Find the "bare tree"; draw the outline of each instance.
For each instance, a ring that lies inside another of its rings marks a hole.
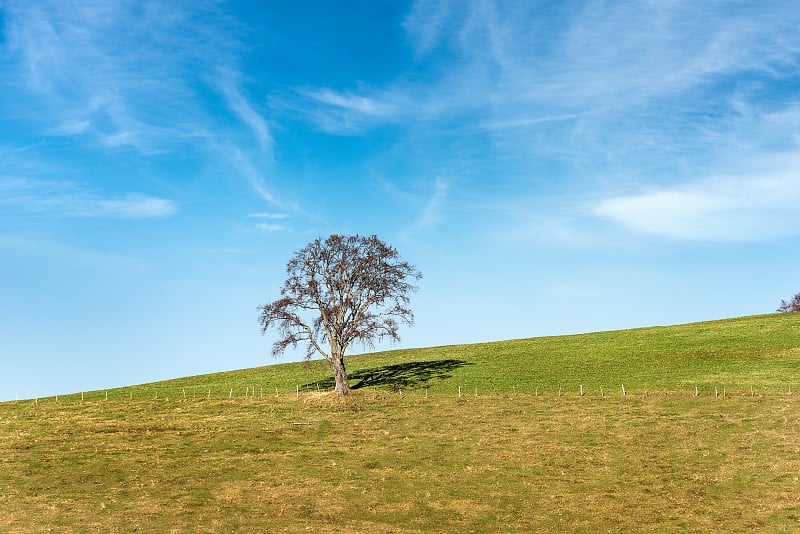
[[[413,266],[401,260],[397,251],[375,237],[332,235],[324,240],[318,238],[296,253],[286,266],[288,277],[281,290],[281,299],[259,307],[262,335],[271,327],[277,328],[280,334],[272,349],[273,356],[281,353],[289,346],[296,347],[298,343],[307,342],[307,359],[318,353],[331,363],[335,380],[335,391],[343,396],[350,392],[344,361],[345,350],[354,342],[373,347],[375,341],[387,338],[399,341],[398,329],[401,323],[413,324],[413,314],[408,307],[410,293],[417,289],[411,282],[421,278],[421,273]]]
[[[796,294],[790,301],[782,300],[779,307],[776,311],[780,313],[800,312],[800,292]]]

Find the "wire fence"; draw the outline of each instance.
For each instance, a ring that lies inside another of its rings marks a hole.
[[[743,386],[739,384],[732,386],[701,384],[664,387],[638,387],[630,388],[623,384],[608,386],[578,384],[567,386],[513,386],[509,387],[481,386],[449,383],[445,385],[420,386],[409,388],[366,387],[352,389],[356,395],[395,395],[403,397],[429,398],[435,396],[466,398],[531,396],[538,397],[572,397],[598,399],[609,398],[693,397],[697,398],[760,397],[780,395],[792,395],[800,389],[798,385]],[[172,400],[262,400],[296,398],[334,393],[331,387],[321,387],[319,383],[311,383],[288,388],[284,385],[278,386],[263,384],[219,386],[196,385],[174,386],[138,386],[105,390],[99,390],[45,397],[36,397],[3,401],[2,403],[21,403],[111,401]]]

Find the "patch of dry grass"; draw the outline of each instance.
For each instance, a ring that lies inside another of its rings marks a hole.
[[[86,532],[348,531],[373,532],[584,530],[704,531],[729,530],[787,531],[800,529],[800,406],[796,395],[716,397],[671,396],[584,397],[547,395],[425,396],[372,391],[358,393],[346,401],[312,394],[230,401],[174,400],[12,403],[0,406],[0,530],[10,532],[81,531]]]

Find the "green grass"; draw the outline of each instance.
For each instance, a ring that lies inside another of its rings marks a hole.
[[[427,388],[431,394],[457,394],[460,385],[463,393],[475,394],[521,392],[576,392],[582,384],[586,394],[621,393],[622,384],[632,393],[663,391],[693,392],[696,386],[701,394],[714,394],[714,388],[733,394],[749,393],[751,387],[759,393],[785,392],[790,388],[800,391],[800,314],[776,314],[681,325],[575,335],[526,339],[479,344],[400,350],[346,358],[351,386],[384,390],[423,391]],[[203,397],[222,398],[251,395],[254,387],[257,395],[291,394],[297,392],[333,388],[330,366],[324,361],[315,361],[306,366],[299,364],[282,364],[216,374],[190,377],[109,391],[110,398],[132,398],[179,397],[196,398]],[[106,391],[85,392],[84,398],[105,398]],[[80,393],[62,398],[76,400]]]
[[[367,382],[347,400],[316,392],[327,384],[328,370],[322,364],[273,366],[119,389],[71,396],[0,404],[0,532],[208,532],[329,531],[333,532],[728,531],[790,532],[800,529],[800,398],[788,390],[800,389],[800,313],[746,318],[681,326],[382,353],[351,358],[348,367],[356,384]],[[311,389],[296,396],[295,386]]]

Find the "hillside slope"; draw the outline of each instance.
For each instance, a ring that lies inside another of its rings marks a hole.
[[[800,314],[772,314],[671,326],[514,340],[488,343],[399,350],[347,357],[346,363],[351,384],[355,389],[368,388],[445,393],[470,392],[536,392],[577,391],[582,384],[585,391],[595,393],[621,390],[622,384],[630,392],[663,390],[672,391],[709,391],[717,387],[718,391],[743,392],[753,387],[762,392],[800,389]],[[109,395],[132,397],[219,396],[270,395],[329,389],[333,386],[329,365],[324,361],[314,361],[307,365],[300,363],[273,365],[229,372],[189,377],[109,391]],[[96,396],[106,392],[92,392]]]

